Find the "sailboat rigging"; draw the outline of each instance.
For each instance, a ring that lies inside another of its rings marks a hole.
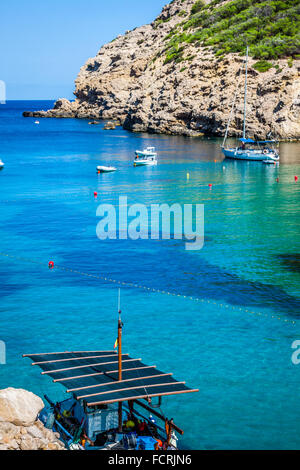
[[[240,139],[241,145],[234,148],[225,147],[234,110],[237,97],[238,88],[237,88],[234,99],[229,118],[225,134],[223,143],[221,147],[222,151],[226,158],[241,160],[258,161],[262,161],[266,163],[275,163],[279,161],[279,155],[276,149],[274,148],[275,140],[264,140],[259,141],[246,137],[247,102],[248,82],[248,71],[249,49],[247,45],[245,65],[245,80],[244,103],[243,132],[243,137]]]

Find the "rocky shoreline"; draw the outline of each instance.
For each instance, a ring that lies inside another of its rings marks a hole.
[[[175,0],[164,8],[162,12],[154,22],[128,32],[102,47],[95,58],[89,59],[81,69],[75,83],[75,101],[59,99],[51,110],[34,112],[26,111],[22,114],[26,117],[118,120],[125,129],[135,132],[161,133],[190,136],[209,135],[224,135],[238,81],[238,88],[236,112],[229,131],[229,136],[240,136],[243,116],[243,75],[239,72],[243,64],[244,58],[232,53],[222,57],[216,57],[211,48],[193,44],[186,44],[182,61],[167,62],[164,52],[166,39],[172,30],[180,24],[183,14],[188,15],[196,0]],[[255,60],[249,59],[249,72],[247,127],[249,137],[265,138],[270,133],[281,140],[300,140],[300,60],[289,61],[285,59],[278,59],[272,68],[265,72],[259,72],[253,67]]]
[[[0,391],[0,450],[65,450],[65,446],[59,439],[60,435],[45,427],[41,421],[37,419],[38,414],[44,407],[43,401],[37,396],[32,393],[22,389],[8,388]]]

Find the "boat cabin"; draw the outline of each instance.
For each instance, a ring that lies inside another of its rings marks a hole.
[[[269,152],[275,152],[275,150],[271,147],[278,143],[274,140],[257,141],[252,139],[242,138],[240,140],[241,144],[238,149],[239,150],[243,150],[258,151],[260,152],[266,150]]]

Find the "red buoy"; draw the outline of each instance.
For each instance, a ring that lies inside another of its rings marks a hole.
[[[54,267],[54,262],[53,261],[49,261],[48,265],[49,269],[53,269]]]
[[[209,184],[209,188],[211,189],[213,185],[211,184]]]
[[[298,180],[298,176],[295,176],[294,178],[296,183]]]
[[[276,178],[276,182],[279,183],[279,178]]]
[[[98,194],[95,190],[94,195],[94,197],[97,198]]]

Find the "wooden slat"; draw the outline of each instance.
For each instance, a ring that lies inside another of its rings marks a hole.
[[[97,376],[107,374],[118,373],[118,369],[116,370],[114,370],[96,373],[83,375],[70,377],[63,378],[57,379],[53,379],[53,381],[54,383],[59,382],[69,381],[78,379],[83,378]],[[141,370],[153,368],[155,369],[156,367],[156,365],[152,365],[154,366],[146,366],[137,368],[123,369],[123,372],[125,372],[137,370]]]
[[[147,390],[148,388],[168,386],[179,385],[183,385],[187,382],[172,382],[170,383],[166,383],[160,384],[162,383],[154,384],[137,386],[124,388],[115,390],[111,390],[102,392],[96,393],[80,396],[77,397],[77,399],[87,398],[89,397],[101,395],[106,394],[111,394],[115,393],[124,392],[131,390],[143,389]],[[122,383],[123,382],[113,382],[117,384]]]
[[[117,379],[113,381],[95,385],[86,386],[67,390],[68,393],[76,391],[88,389],[101,387],[117,383],[122,384],[120,383],[125,383],[135,381],[148,379],[153,378],[168,376],[172,376],[174,374],[170,373],[163,373],[165,374],[160,374],[147,376],[141,377],[137,377],[129,379],[125,379],[121,381],[118,381]]]
[[[113,355],[107,355],[87,356],[82,356],[84,357],[78,356],[74,358],[68,358],[56,360],[45,361],[39,362],[35,362],[31,364],[34,365],[38,365],[54,363],[67,362],[79,360],[91,359],[100,358],[114,357],[118,356],[115,354],[111,354]],[[122,354],[122,356],[129,356],[129,354]]]
[[[180,394],[196,392],[199,392],[199,389],[187,389],[189,390],[170,392],[168,392],[156,394],[152,394],[136,396],[129,397],[125,398],[121,398],[114,400],[110,400],[94,402],[88,402],[87,405],[90,406],[95,406],[119,402],[129,401],[139,399],[144,399],[162,396],[166,396]]]
[[[48,355],[66,354],[70,354],[87,353],[106,353],[115,352],[112,350],[110,351],[65,351],[61,352],[45,353],[24,354],[23,353],[22,357],[26,357]]]
[[[49,371],[44,371],[40,373],[43,375],[53,373],[61,372],[71,370],[81,369],[91,367],[114,364],[118,363],[118,361],[113,361],[111,362],[97,363],[73,367],[68,368],[60,369]],[[122,361],[122,363],[128,362],[141,361],[141,358],[137,358],[139,359],[130,359]]]

